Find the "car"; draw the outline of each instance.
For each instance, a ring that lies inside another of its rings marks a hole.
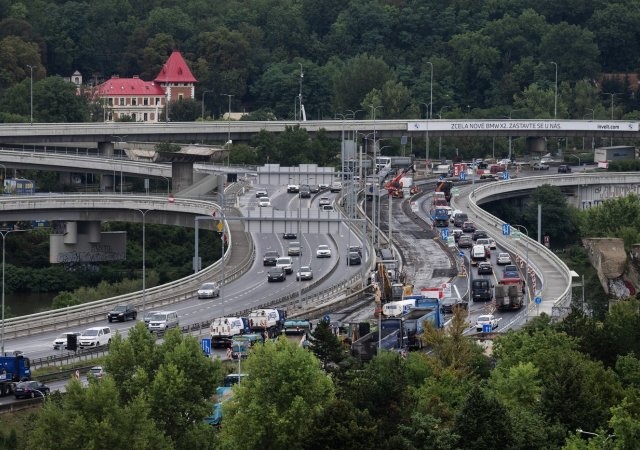
[[[309,186],[307,185],[302,185],[299,190],[299,197],[302,198],[310,198],[311,196],[311,191]]]
[[[488,238],[486,231],[482,230],[475,230],[472,235],[472,240],[473,238],[474,242],[482,238]]]
[[[308,266],[303,266],[297,271],[296,276],[296,280],[298,281],[309,280],[313,279],[313,274],[312,269]]]
[[[159,311],[152,316],[150,322],[149,320],[148,328],[150,332],[165,332],[172,328],[179,328],[179,320],[177,311]]]
[[[490,262],[480,262],[478,265],[478,274],[481,275],[485,274],[489,275],[493,274],[493,270]]]
[[[463,235],[463,233],[462,229],[453,229],[451,233],[454,237],[454,241],[457,242],[458,242],[459,238]]]
[[[445,207],[450,206],[445,198],[436,198],[433,202],[434,207],[436,207],[440,206]]]
[[[276,262],[276,267],[281,268],[285,270],[287,274],[289,274],[293,272],[292,262],[292,258],[288,256],[282,256],[284,257],[279,257]]]
[[[458,247],[461,248],[470,248],[473,246],[473,242],[470,236],[466,235],[462,235],[458,240]]]
[[[480,179],[483,180],[488,179],[491,181],[497,181],[498,179],[499,178],[495,175],[497,174],[489,173],[484,173],[480,175]]]
[[[484,245],[489,251],[490,249],[491,244],[489,238],[480,238],[476,240],[476,244],[479,245]]]
[[[148,325],[150,321],[153,316],[162,311],[151,310],[153,311],[149,311],[145,312],[143,319],[143,321],[146,327]]]
[[[283,267],[274,267],[270,269],[269,269],[267,273],[267,278],[268,282],[277,281],[285,281],[286,279],[286,269]]]
[[[299,193],[299,185],[297,184],[289,184],[287,187],[287,192],[290,193]]]
[[[39,381],[24,381],[17,384],[14,390],[15,397],[16,399],[27,398],[44,397],[50,394],[50,388],[46,385]]]
[[[571,167],[567,165],[562,165],[558,166],[558,173],[571,173]]]
[[[360,253],[356,252],[349,252],[347,258],[347,265],[351,266],[354,265],[360,265],[361,263],[361,257]]]
[[[321,208],[326,205],[331,205],[331,199],[328,197],[320,197],[318,204],[320,208]]]
[[[64,332],[54,339],[53,344],[53,348],[54,350],[63,349],[69,349],[67,348],[68,336],[71,335],[75,335],[77,340],[77,338],[82,334],[79,332]]]
[[[323,189],[327,189],[329,188],[329,184],[325,183],[319,183],[319,187],[321,191]]]
[[[258,206],[261,207],[270,207],[271,205],[270,199],[267,197],[260,197],[258,202]]]
[[[220,288],[217,282],[209,282],[203,284],[197,292],[197,296],[199,299],[206,298],[212,298],[220,296]]]
[[[502,160],[498,161],[498,164],[503,165],[508,168],[511,163],[512,165],[512,161],[510,159],[506,158],[504,159],[500,159]]]
[[[498,327],[498,320],[495,316],[491,315],[482,315],[478,317],[476,322],[475,327],[477,331],[483,331],[484,326],[489,326],[491,331],[492,331]]]
[[[340,192],[342,189],[342,182],[338,181],[336,181],[332,183],[330,187],[330,192],[334,193],[336,192]]]
[[[507,265],[511,264],[511,258],[509,253],[508,253],[503,252],[498,254],[497,259],[497,264],[500,265]]]
[[[277,260],[280,256],[278,252],[276,251],[266,251],[263,257],[263,266],[275,266]]]
[[[320,191],[320,187],[317,185],[310,185],[309,188],[311,193],[318,193]]]
[[[555,161],[549,156],[545,156],[540,159],[540,163],[547,164]]]
[[[125,305],[118,305],[110,311],[107,315],[108,322],[116,321],[123,322],[128,319],[137,320],[137,311],[132,304],[127,304]]]
[[[361,247],[358,245],[350,245],[348,248],[348,253],[353,252],[355,252],[362,256],[362,247]]]
[[[285,232],[284,234],[283,232],[282,238],[285,239],[289,240],[290,239],[297,239],[297,233],[289,232]]]
[[[300,255],[302,250],[300,242],[295,241],[290,243],[287,251],[287,255],[290,256],[298,256]]]
[[[92,327],[82,332],[78,339],[78,346],[81,350],[86,347],[92,347],[96,348],[101,346],[108,345],[111,341],[111,332],[110,327],[103,326],[99,327]]]
[[[334,211],[334,209],[333,205],[324,205],[321,207],[321,211]]]
[[[317,248],[316,252],[316,256],[319,258],[326,258],[331,257],[331,250],[329,246],[327,245],[319,245]]]
[[[549,170],[549,165],[548,165],[544,162],[537,162],[532,165],[532,169],[535,170]]]
[[[102,366],[95,366],[90,368],[88,373],[98,379],[102,379],[105,375],[105,371]]]
[[[515,278],[519,276],[517,266],[513,265],[514,264],[509,264],[504,267],[503,273],[503,277],[506,278]]]
[[[470,233],[472,233],[476,231],[476,227],[475,223],[470,221],[467,221],[462,224],[462,231],[466,233],[472,232]]]
[[[489,246],[491,250],[493,250],[497,249],[497,244],[494,238],[489,238],[490,244]]]
[[[442,312],[446,314],[452,314],[455,307],[466,309],[468,308],[468,302],[458,297],[447,297],[440,300],[441,308]]]
[[[255,197],[258,198],[264,197],[268,197],[268,194],[266,190],[262,189],[257,189],[256,192]]]

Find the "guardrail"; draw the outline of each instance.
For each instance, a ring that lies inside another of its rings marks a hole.
[[[6,319],[4,333],[5,339],[27,336],[32,334],[89,324],[103,319],[111,308],[118,304],[126,303],[138,306],[144,305],[149,309],[178,302],[194,296],[197,290],[203,282],[221,278],[222,259],[210,266],[196,273],[170,283],[146,289],[144,293],[140,291],[60,309]],[[249,239],[250,248],[242,262],[236,267],[226,268],[225,283],[235,280],[250,268],[255,257],[255,247],[252,239]],[[197,204],[203,208],[201,214],[209,214],[212,208],[219,210],[219,205],[209,202],[176,199],[176,203],[188,203],[192,205]],[[223,258],[226,264],[231,254],[233,243],[233,236],[228,232],[228,246]],[[118,199],[121,205],[123,199]],[[162,199],[165,204],[167,199]]]

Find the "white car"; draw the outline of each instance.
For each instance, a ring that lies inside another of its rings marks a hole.
[[[328,197],[320,197],[320,198],[318,203],[320,208],[327,205],[331,205],[331,199]]]
[[[511,264],[511,258],[509,253],[499,253],[497,257],[497,264],[500,265],[507,265]]]
[[[498,327],[498,320],[495,316],[491,315],[482,315],[478,317],[476,322],[475,327],[477,331],[483,331],[485,325],[490,325],[492,331]]]
[[[78,341],[78,346],[81,350],[86,347],[98,347],[108,345],[111,341],[111,332],[110,327],[93,327],[86,330],[79,336]]]
[[[489,238],[481,238],[476,240],[476,245],[484,245],[489,254],[490,254],[491,248],[491,243]]]
[[[316,252],[316,256],[319,258],[331,257],[331,250],[329,246],[327,245],[319,245]]]
[[[511,164],[511,160],[509,159],[503,159],[499,161],[498,164],[505,165],[503,166],[507,167]]]
[[[220,296],[220,288],[218,284],[214,282],[210,282],[208,283],[204,283],[197,292],[198,299],[207,298],[212,298]]]
[[[309,280],[313,279],[313,274],[312,269],[308,266],[302,266],[296,274],[296,280],[300,281],[303,280]]]
[[[102,379],[105,375],[105,371],[102,366],[95,366],[91,368],[90,367],[89,373],[98,379]]]
[[[271,206],[270,199],[267,197],[260,197],[258,203],[259,207],[269,207]]]
[[[268,197],[268,194],[266,190],[262,189],[258,189],[257,191],[256,189],[256,195],[255,193],[256,198],[267,197]]]
[[[288,256],[282,256],[284,257],[279,257],[276,261],[276,267],[281,268],[283,268],[287,274],[289,274],[293,272],[292,258]]]
[[[287,192],[290,193],[299,193],[299,185],[297,184],[289,184],[287,187]]]
[[[490,244],[490,249],[493,250],[497,249],[497,244],[494,238],[489,238]]]

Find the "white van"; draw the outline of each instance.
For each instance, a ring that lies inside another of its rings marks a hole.
[[[78,346],[81,350],[86,347],[97,347],[109,344],[111,340],[111,336],[110,327],[92,327],[82,332],[78,339]]]
[[[176,311],[160,311],[155,313],[151,318],[148,325],[148,329],[152,332],[163,332],[168,330],[172,328],[177,328],[179,324],[178,316]]]
[[[416,299],[411,299],[407,300],[394,301],[386,303],[383,307],[383,314],[388,317],[397,317],[403,315],[411,309],[415,307]]]
[[[474,245],[472,249],[471,256],[471,260],[473,265],[477,264],[478,262],[485,261],[486,259],[486,249],[484,245]]]

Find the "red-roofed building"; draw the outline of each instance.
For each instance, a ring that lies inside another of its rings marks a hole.
[[[126,115],[136,122],[158,122],[160,115],[164,109],[166,101],[176,101],[180,99],[193,99],[195,95],[195,85],[197,81],[189,69],[180,52],[174,51],[171,55],[154,81],[144,81],[136,76],[132,78],[121,78],[115,76],[95,88],[95,97],[102,100],[105,106],[105,121],[114,121]]]

